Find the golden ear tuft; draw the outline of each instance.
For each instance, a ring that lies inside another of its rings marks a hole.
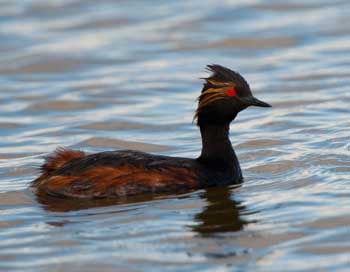
[[[232,82],[221,82],[213,80],[213,79],[208,78],[207,77],[206,82],[213,86],[217,87],[218,88],[228,86],[232,84]]]
[[[226,96],[226,94],[227,86],[219,88],[210,88],[203,91],[198,98],[198,106],[195,112],[195,114],[193,120],[194,121],[198,119],[198,115],[200,114],[202,110],[210,104],[218,100],[224,99]]]

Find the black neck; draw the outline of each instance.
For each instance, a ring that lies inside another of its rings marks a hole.
[[[200,125],[200,130],[202,138],[202,151],[200,156],[198,160],[212,164],[231,165],[236,158],[235,154],[230,141],[229,136],[229,123],[224,124],[204,124]]]

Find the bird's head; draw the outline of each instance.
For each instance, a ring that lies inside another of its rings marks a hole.
[[[272,106],[254,97],[247,82],[240,74],[220,65],[208,65],[207,70],[213,73],[207,78],[205,78],[205,82],[201,93],[198,99],[198,107],[193,118],[197,120],[197,125],[208,124],[226,124],[231,122],[239,112],[250,106],[269,107]]]

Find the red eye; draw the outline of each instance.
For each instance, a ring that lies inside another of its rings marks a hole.
[[[228,88],[226,92],[227,96],[233,97],[237,95],[236,90],[233,88]]]

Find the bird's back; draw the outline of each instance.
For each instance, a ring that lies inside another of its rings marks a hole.
[[[196,160],[192,159],[171,157],[149,154],[143,152],[127,150],[121,151],[111,151],[88,155],[82,152],[74,151],[65,149],[61,149],[48,158],[46,162],[42,167],[42,174],[33,182],[32,187],[38,191],[57,196],[86,198],[115,197],[147,193],[176,192],[199,188],[202,186],[201,182],[203,179],[203,168]]]

